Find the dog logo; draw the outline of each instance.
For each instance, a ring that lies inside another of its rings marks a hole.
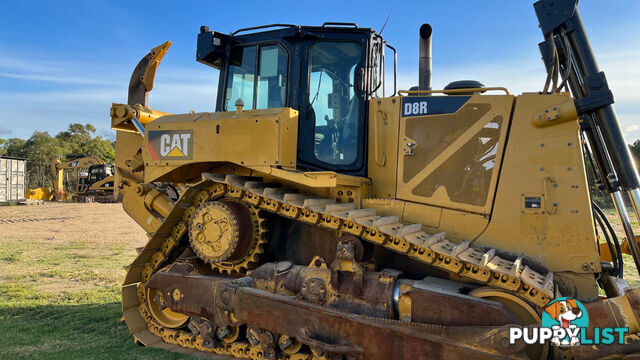
[[[572,347],[580,345],[586,346],[603,344],[607,345],[614,344],[625,344],[625,337],[629,332],[629,328],[623,327],[595,327],[588,331],[589,319],[587,309],[578,299],[567,297],[559,297],[548,303],[544,309],[540,327],[530,327],[514,326],[509,329],[509,343],[514,344],[518,341],[523,341],[527,344],[545,344],[549,342],[558,347]]]
[[[575,346],[580,344],[580,333],[582,328],[588,328],[588,315],[586,309],[582,303],[576,299],[568,297],[563,297],[552,300],[545,308],[542,318],[542,327],[551,328],[554,332],[550,342],[556,346],[569,347]]]

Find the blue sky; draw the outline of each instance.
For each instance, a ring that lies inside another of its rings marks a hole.
[[[361,26],[380,29],[391,9],[392,15],[383,35],[399,52],[399,88],[408,88],[417,83],[417,30],[423,22],[430,22],[434,29],[433,52],[433,88],[441,88],[452,80],[477,79],[489,86],[504,86],[516,93],[541,90],[546,75],[536,46],[542,39],[531,1],[519,0],[468,1],[401,1],[373,3],[369,1],[325,1],[312,3],[300,1],[122,1],[4,1],[0,5],[0,137],[29,137],[34,130],[45,130],[54,134],[65,129],[70,122],[92,123],[101,135],[113,138],[108,113],[111,102],[124,102],[131,71],[140,58],[151,48],[167,40],[174,43],[159,69],[154,90],[150,96],[150,105],[156,109],[176,113],[194,111],[213,111],[218,77],[216,70],[195,62],[196,35],[200,25],[208,25],[214,30],[227,33],[238,28],[277,22],[314,25],[329,21],[357,22]],[[606,73],[616,98],[616,109],[629,142],[640,137],[640,3],[634,0],[582,0],[580,10],[600,65]]]

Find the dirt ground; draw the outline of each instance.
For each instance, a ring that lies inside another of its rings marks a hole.
[[[121,319],[120,286],[125,274],[123,266],[128,265],[136,256],[135,248],[144,245],[147,236],[122,209],[122,204],[47,203],[42,205],[0,207],[0,359],[187,359],[191,356],[137,346]]]
[[[48,203],[43,205],[0,207],[0,259],[5,259],[0,264],[0,284],[12,281],[17,277],[28,278],[39,283],[38,290],[47,293],[57,294],[61,289],[69,291],[114,285],[120,282],[124,275],[123,267],[135,257],[135,248],[144,245],[146,238],[144,231],[123,211],[121,204],[102,204]],[[5,261],[10,259],[19,257],[20,261]],[[72,250],[65,253],[58,250]]]

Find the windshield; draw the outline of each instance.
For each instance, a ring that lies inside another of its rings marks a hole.
[[[310,107],[315,118],[315,130],[314,153],[317,159],[330,164],[351,164],[356,160],[357,154],[358,132],[358,121],[363,101],[361,97],[356,94],[354,86],[356,72],[361,59],[361,48],[357,43],[345,42],[326,41],[314,44],[311,49],[310,60],[309,99]]]
[[[276,45],[235,47],[231,50],[230,63],[228,75],[224,109],[228,111],[234,110],[235,103],[239,98],[244,102],[244,109],[259,109],[283,107],[286,105],[287,73],[288,57],[284,50]]]

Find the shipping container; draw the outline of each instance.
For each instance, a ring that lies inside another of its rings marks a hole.
[[[2,156],[0,159],[0,202],[15,201],[25,200],[26,167],[26,159],[14,157]]]

